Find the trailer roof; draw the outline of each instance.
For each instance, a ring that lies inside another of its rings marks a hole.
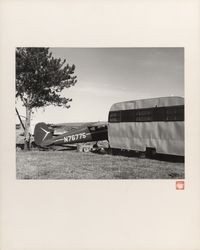
[[[164,97],[152,98],[148,99],[134,100],[116,103],[112,105],[110,111],[124,110],[133,109],[138,109],[154,107],[162,107],[169,106],[184,105],[184,98],[182,97],[175,96],[172,96],[168,97]]]

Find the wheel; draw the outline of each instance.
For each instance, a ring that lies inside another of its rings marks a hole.
[[[88,147],[83,147],[83,152],[86,153],[90,152],[90,148]]]
[[[145,152],[140,152],[139,154],[139,158],[144,159],[146,158],[146,156]]]
[[[77,150],[78,152],[82,152],[83,151],[83,147],[79,144],[77,146]]]

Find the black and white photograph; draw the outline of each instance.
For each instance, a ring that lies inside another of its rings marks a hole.
[[[16,69],[16,99],[15,103],[16,121],[16,179],[181,179],[185,179],[184,158],[185,154],[184,125],[184,47],[108,47],[86,48],[56,47],[17,47],[15,51]]]
[[[200,1],[196,0],[144,0],[118,1],[66,0],[59,1],[49,0],[31,1],[15,0],[0,0],[0,7],[0,135],[0,249],[5,250],[76,250],[115,250],[183,250],[200,249],[199,239],[200,231],[200,153],[200,84],[200,35]]]

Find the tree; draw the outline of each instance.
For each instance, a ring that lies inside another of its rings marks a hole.
[[[73,85],[77,82],[76,77],[74,74],[75,65],[69,66],[69,64],[66,64],[66,60],[62,60],[59,58],[54,58],[50,52],[49,53],[49,48],[27,48],[21,47],[16,49],[16,98],[20,98],[26,110],[25,135],[25,148],[29,147],[30,137],[29,130],[30,132],[30,127],[31,115],[34,111],[34,109],[47,106],[52,105],[68,108],[70,107],[69,103],[73,99],[62,97],[61,94],[62,90],[69,87]]]

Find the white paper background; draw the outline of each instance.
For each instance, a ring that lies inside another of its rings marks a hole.
[[[200,104],[199,70],[200,62],[199,52],[200,38],[199,34],[200,14],[199,1],[165,1],[161,0],[149,1],[53,1],[18,1],[2,0],[0,4],[0,110],[1,117],[0,128],[0,140],[1,151],[0,159],[1,171],[0,194],[0,225],[1,249],[69,249],[74,248],[109,249],[124,248],[137,249],[200,249],[200,186],[199,182],[200,174],[200,114],[199,110]],[[155,180],[71,181],[67,180],[47,181],[16,180],[15,158],[15,51],[16,46],[91,47],[185,47],[185,98],[186,120],[186,170],[185,191],[175,191],[175,180]]]

